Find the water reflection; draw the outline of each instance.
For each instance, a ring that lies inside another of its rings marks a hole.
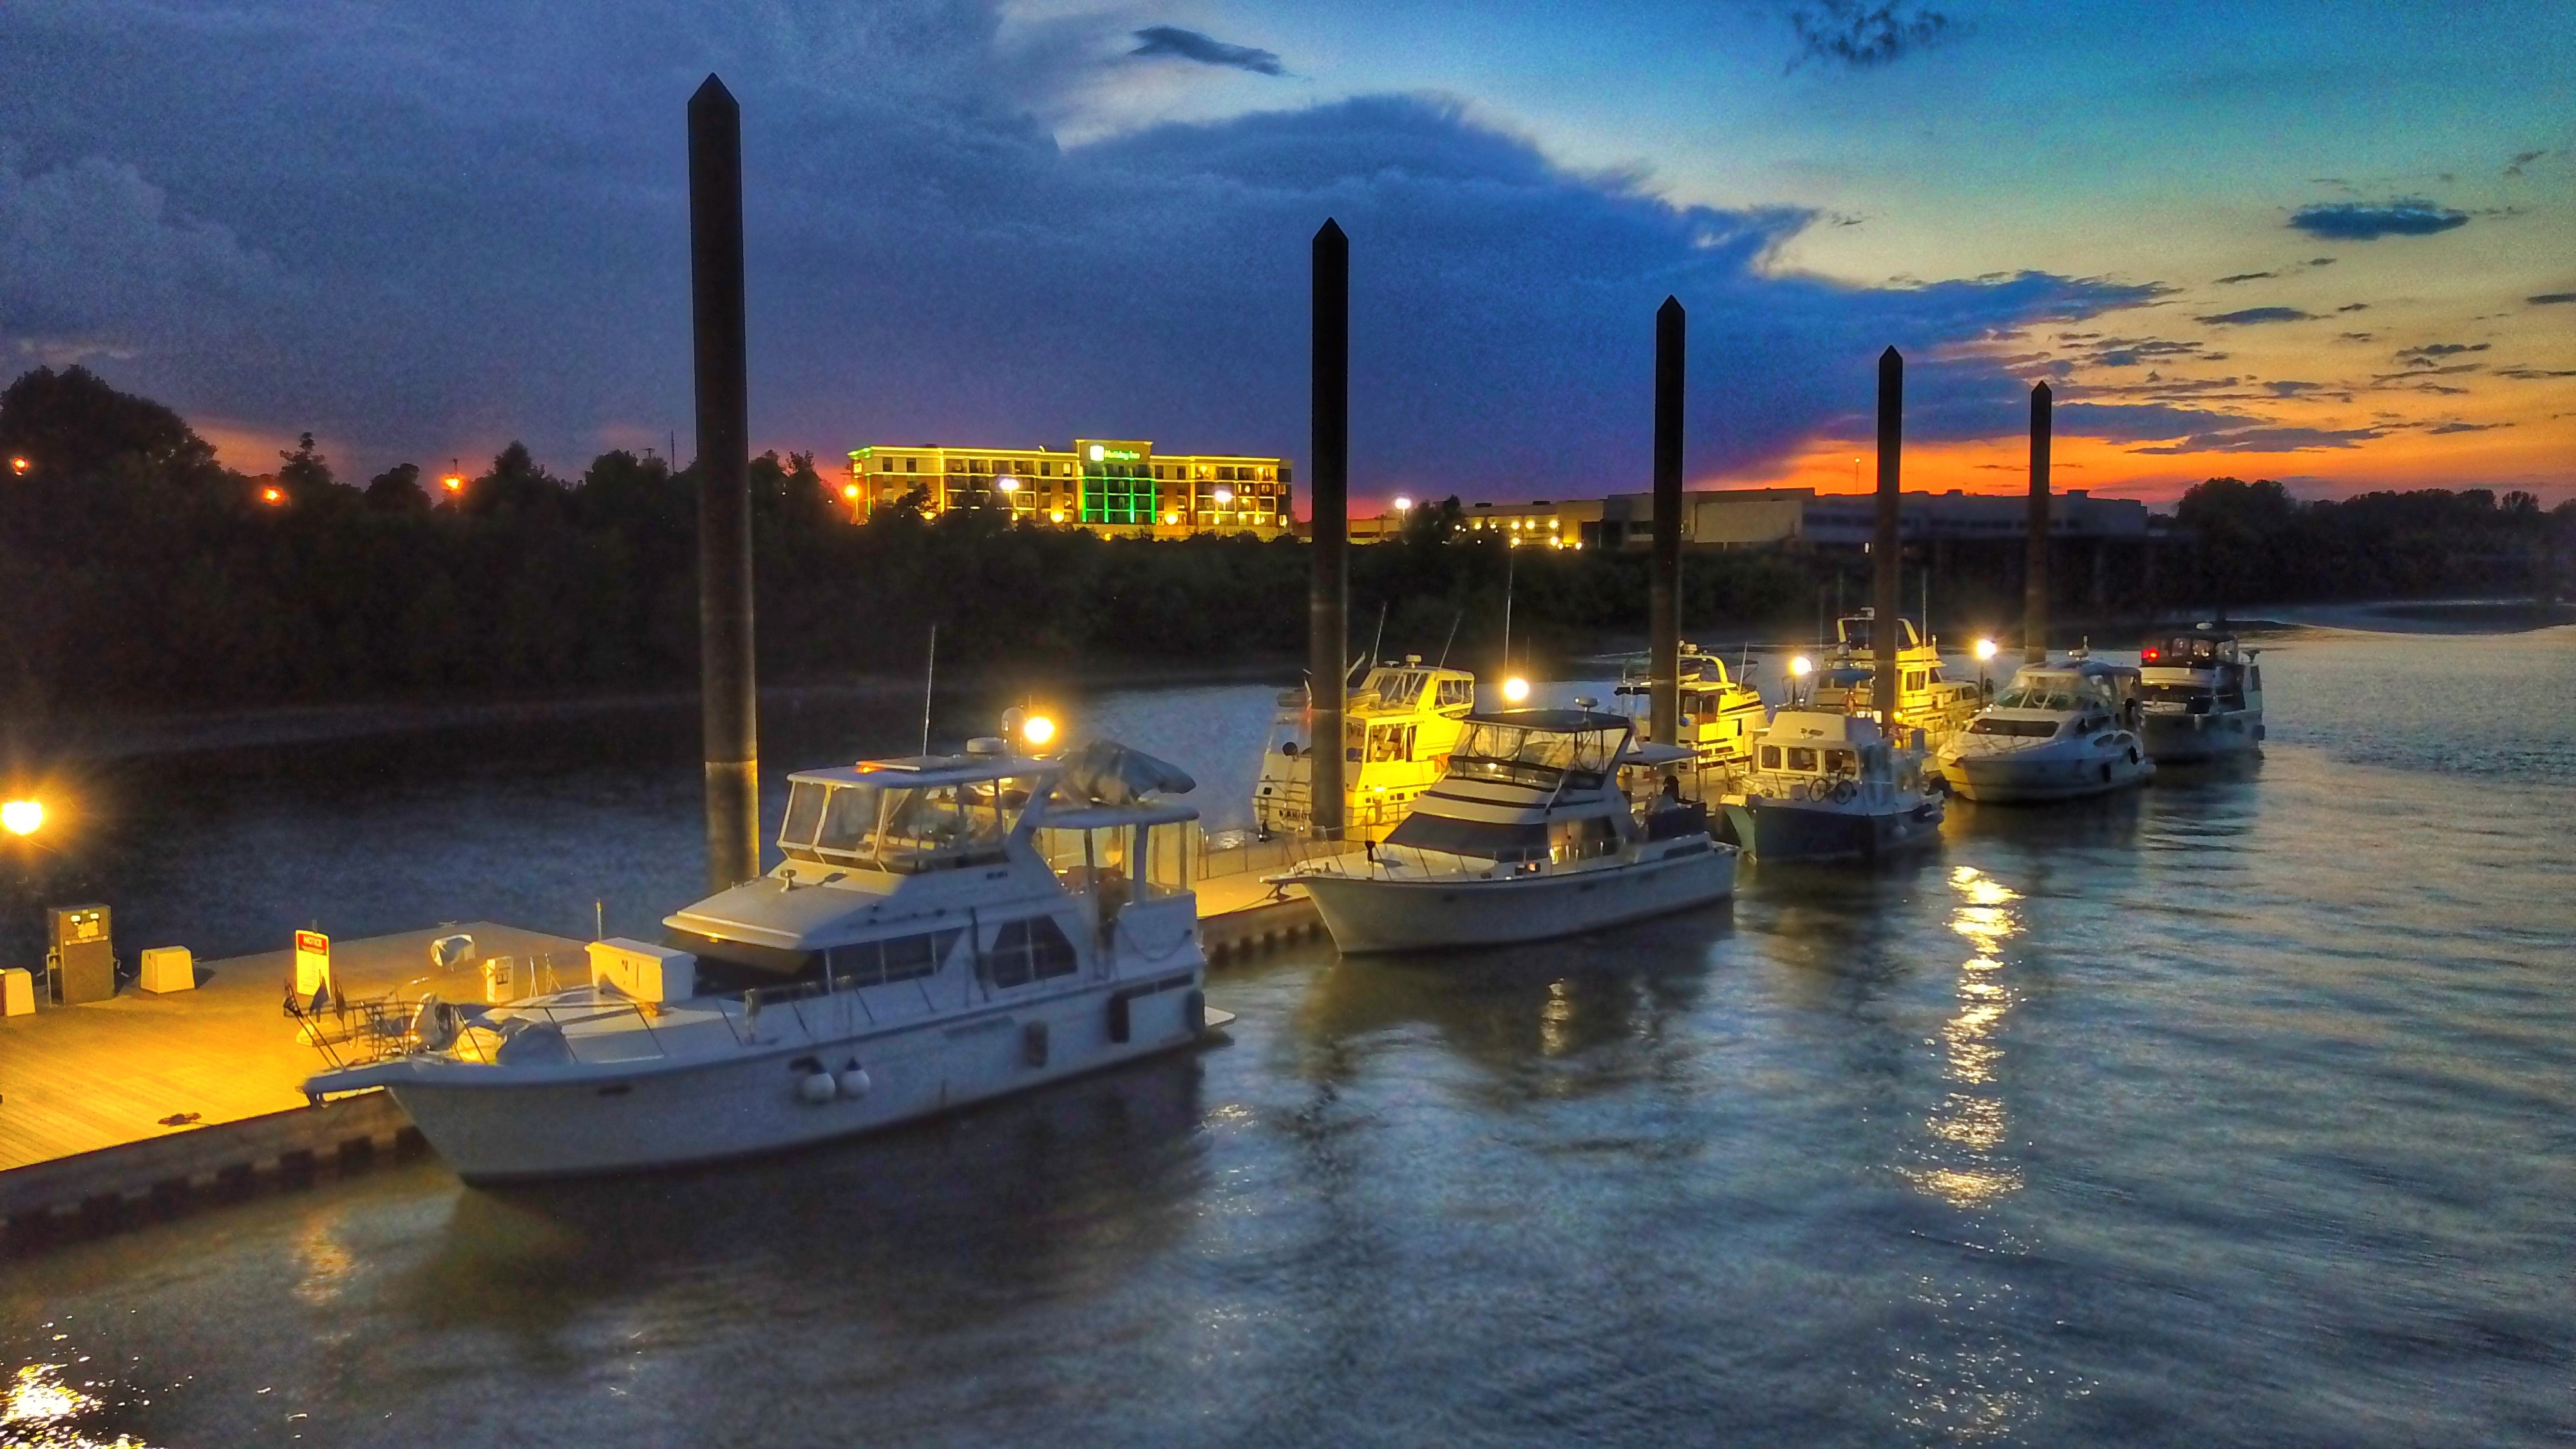
[[[146,1449],[142,1442],[121,1432],[112,1440],[97,1439],[86,1432],[83,1423],[107,1406],[99,1397],[62,1380],[65,1365],[35,1363],[20,1367],[0,1394],[0,1449]]]
[[[1721,906],[1584,936],[1483,952],[1398,954],[1335,960],[1320,973],[1300,1012],[1300,1035],[1316,1045],[1324,1061],[1348,1063],[1351,1052],[1407,1027],[1426,1026],[1457,1059],[1481,1068],[1484,1084],[1507,1098],[1566,1097],[1615,1087],[1647,1070],[1702,1001],[1710,956],[1733,933],[1727,907]]]
[[[1948,1089],[1926,1125],[1933,1144],[1928,1162],[1899,1169],[1917,1188],[1958,1207],[1983,1207],[2022,1185],[2020,1168],[2002,1155],[2007,1133],[2006,1109],[1997,1089],[1997,1071],[2003,1052],[1995,1037],[2015,1001],[2001,974],[2003,945],[2024,929],[2014,905],[2022,896],[1973,866],[1959,865],[1950,870],[1949,884],[1956,898],[1948,920],[1950,930],[1970,943],[1972,953],[1961,966],[1955,988],[1957,1008],[1940,1030]]]
[[[1136,1259],[1163,1251],[1183,1234],[1207,1176],[1199,1056],[1190,1052],[1125,1067],[912,1128],[786,1156],[673,1173],[459,1193],[432,1254],[388,1299],[424,1327],[480,1326],[509,1334],[532,1356],[575,1351],[556,1337],[598,1308],[649,1301],[664,1325],[738,1320],[744,1283],[758,1284],[760,1314],[826,1313],[837,1322],[915,1329],[956,1328],[1031,1296],[1094,1291],[1125,1276]]]

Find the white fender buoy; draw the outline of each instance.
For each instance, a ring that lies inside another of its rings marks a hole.
[[[836,1094],[836,1082],[830,1073],[817,1070],[802,1074],[798,1082],[797,1091],[800,1099],[809,1104],[821,1104],[830,1102]]]
[[[837,1081],[839,1093],[845,1097],[858,1098],[866,1096],[873,1086],[869,1072],[853,1060],[838,1075]]]

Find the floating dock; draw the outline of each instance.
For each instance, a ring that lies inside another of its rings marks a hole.
[[[129,985],[111,1000],[0,1020],[0,1253],[17,1252],[184,1212],[198,1203],[234,1200],[266,1187],[293,1187],[423,1151],[418,1134],[392,1099],[380,1090],[312,1105],[301,1087],[326,1061],[281,1009],[294,966],[291,950],[197,963],[194,990],[152,995]],[[511,957],[522,992],[588,981],[586,942],[480,920],[332,944],[332,969],[341,993],[352,999],[433,992],[452,1002],[483,998],[480,965],[432,970],[429,943],[455,933],[472,937],[479,958]],[[1202,941],[1210,962],[1237,959],[1270,946],[1320,935],[1320,920],[1303,896],[1281,897],[1259,879],[1271,869],[1258,846],[1233,860],[1212,852],[1218,872],[1199,884]]]

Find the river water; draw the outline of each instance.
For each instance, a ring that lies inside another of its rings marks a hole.
[[[1239,1014],[1229,1043],[882,1138],[749,1165],[646,1180],[481,1193],[426,1160],[0,1266],[2,1443],[134,1437],[163,1446],[268,1444],[1987,1442],[2566,1443],[2576,1427],[2576,727],[2576,629],[2483,638],[2292,633],[2264,656],[2273,744],[2258,768],[2165,778],[2115,802],[2048,809],[1955,808],[1940,852],[1897,868],[1748,869],[1733,905],[1574,941],[1453,959],[1338,960],[1321,947],[1215,970],[1210,1000]],[[641,932],[698,884],[693,717],[647,710],[601,718],[128,763],[89,784],[117,804],[119,933],[256,949],[311,919],[348,934],[482,915],[584,934],[599,900],[611,931]],[[1200,770],[1211,817],[1239,816],[1269,692],[1232,687],[1114,694],[1075,705],[1078,718]],[[812,699],[767,709],[770,768],[904,749],[919,724],[904,708]]]

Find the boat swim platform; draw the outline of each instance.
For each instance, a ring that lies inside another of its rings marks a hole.
[[[329,1063],[282,1010],[293,952],[279,950],[195,964],[195,990],[151,995],[129,983],[108,1001],[74,1006],[40,1005],[35,1015],[0,1019],[0,1254],[176,1214],[194,1203],[235,1199],[265,1185],[299,1187],[326,1169],[344,1172],[423,1151],[418,1134],[388,1094],[374,1090],[317,1104],[306,1099],[302,1083]],[[588,981],[586,942],[485,920],[332,943],[334,980],[348,1000],[435,993],[453,1002],[482,999],[481,958],[509,957],[543,989]],[[1200,895],[1203,944],[1212,963],[1321,933],[1320,919],[1301,892],[1282,899],[1249,870],[1207,882]],[[454,933],[472,937],[476,959],[443,971],[430,966],[430,943]]]

